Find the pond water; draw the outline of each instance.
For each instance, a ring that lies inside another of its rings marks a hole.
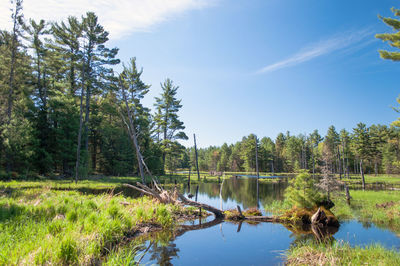
[[[314,234],[303,232],[291,232],[283,224],[261,223],[255,225],[244,223],[240,224],[220,221],[215,222],[214,217],[211,216],[201,221],[204,229],[189,231],[173,236],[172,232],[167,238],[162,232],[155,235],[144,243],[142,249],[148,248],[142,259],[141,263],[149,264],[174,265],[280,265],[284,263],[284,252],[292,245],[299,241],[310,238],[314,238]],[[287,180],[266,183],[260,182],[257,196],[257,180],[250,178],[230,178],[221,184],[215,183],[202,183],[184,188],[185,195],[193,194],[193,200],[208,204],[225,210],[235,208],[238,204],[243,209],[258,206],[262,209],[264,205],[273,201],[283,199],[284,191],[287,186]],[[348,242],[352,245],[366,245],[374,243],[379,243],[388,248],[394,248],[400,250],[400,237],[388,230],[379,228],[370,223],[363,223],[356,221],[347,221],[341,223],[339,230],[333,235],[334,239]],[[200,224],[197,220],[185,223],[189,225]],[[206,223],[214,220],[210,225]]]

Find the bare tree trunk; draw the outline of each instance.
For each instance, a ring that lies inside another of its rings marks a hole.
[[[304,152],[304,159],[305,169],[308,169],[307,156],[307,149],[305,149]]]
[[[313,167],[313,171],[312,169],[313,172],[313,176],[315,173],[315,165],[314,150],[314,146],[312,149],[312,155]]]
[[[345,155],[344,148],[344,144],[342,144],[342,167],[344,179],[346,177],[346,173],[347,169],[345,162]]]
[[[97,165],[97,132],[95,131],[93,132],[93,136],[92,141],[93,141],[92,145],[93,143],[92,158],[91,162],[92,164],[92,171],[96,171]]]
[[[189,164],[189,171],[188,180],[189,194],[190,192],[190,185],[191,181],[190,183],[191,173],[191,167]]]
[[[89,141],[89,120],[90,106],[90,102],[91,94],[89,86],[87,86],[86,93],[85,115],[84,128],[85,148],[85,154],[84,163],[84,167],[88,169],[89,153],[88,145]]]
[[[360,171],[362,179],[362,187],[364,191],[365,188],[365,179],[363,169],[363,161],[364,160],[360,159]]]
[[[82,84],[82,87],[80,99],[80,118],[78,135],[77,154],[76,158],[75,173],[75,183],[79,182],[78,181],[79,171],[80,158],[81,148],[81,141],[83,122],[83,104],[84,88]]]
[[[258,159],[258,144],[257,137],[256,137],[255,141],[256,147],[255,146],[256,157],[255,155],[256,159],[255,157],[256,164],[256,168],[257,180],[259,179],[259,174]]]
[[[375,176],[379,175],[378,174],[378,166],[377,161],[374,162],[374,166]]]
[[[197,151],[196,138],[195,133],[194,136],[194,144],[195,152],[196,166],[198,178],[199,182],[200,180],[200,176],[198,162],[198,155]]]
[[[340,153],[339,145],[337,148],[338,156],[339,172],[340,181],[342,178],[342,167]]]
[[[133,118],[131,112],[126,95],[124,86],[121,84],[123,99],[124,100],[128,116],[129,121],[129,125],[128,130],[135,147],[139,170],[141,176],[142,182],[142,184],[145,184],[144,174],[143,165],[143,160],[138,143],[137,138],[136,131]]]

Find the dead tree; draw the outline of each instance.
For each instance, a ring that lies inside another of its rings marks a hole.
[[[200,180],[200,176],[198,162],[198,155],[197,151],[196,138],[195,133],[194,136],[194,144],[195,154],[196,166],[198,178],[199,182]]]
[[[129,134],[133,142],[135,147],[138,164],[139,170],[143,184],[145,183],[143,167],[143,160],[137,138],[136,130],[134,122],[134,118],[130,106],[129,108],[128,100],[126,95],[125,86],[121,80],[121,78],[119,82],[120,87],[122,90],[122,97],[125,104],[126,109],[128,117],[129,124],[127,124],[121,112],[121,115],[128,129]]]

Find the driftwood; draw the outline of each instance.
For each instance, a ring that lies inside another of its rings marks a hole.
[[[166,190],[161,189],[153,179],[155,189],[149,188],[149,187],[138,182],[137,181],[136,186],[129,184],[124,184],[124,186],[130,187],[143,193],[150,196],[154,197],[162,203],[170,204],[169,203],[181,205],[187,205],[195,207],[202,208],[214,214],[216,218],[223,218],[224,216],[222,211],[209,205],[190,200],[181,194],[175,189],[171,192]]]

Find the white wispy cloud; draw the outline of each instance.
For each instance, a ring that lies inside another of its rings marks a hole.
[[[370,30],[365,29],[359,31],[342,33],[329,38],[310,45],[302,49],[297,53],[283,60],[266,66],[258,70],[256,73],[259,74],[272,72],[277,70],[289,67],[294,66],[313,59],[333,52],[335,51],[347,49],[354,45],[359,43],[372,34]]]
[[[71,15],[79,17],[89,11],[95,12],[99,17],[100,22],[110,34],[111,38],[117,39],[137,31],[148,31],[156,25],[165,21],[172,19],[181,14],[191,10],[200,9],[208,7],[215,4],[215,0],[25,0],[23,4],[23,11],[25,18],[32,18],[36,20],[43,19],[47,21],[59,21]],[[10,11],[11,5],[9,0],[2,0],[2,4],[0,4],[0,29],[11,29],[11,24]]]

